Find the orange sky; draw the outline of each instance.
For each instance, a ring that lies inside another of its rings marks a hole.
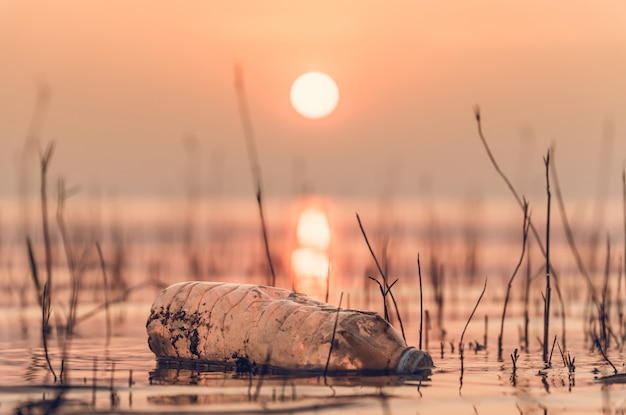
[[[626,1],[622,0],[582,1],[330,1],[58,1],[0,0],[0,194],[15,194],[18,181],[18,164],[39,81],[45,80],[53,91],[42,137],[55,140],[57,146],[50,173],[52,179],[62,175],[69,184],[80,184],[84,189],[120,193],[179,193],[184,190],[188,158],[182,139],[190,134],[197,136],[196,169],[202,191],[242,194],[253,191],[233,84],[233,63],[242,64],[267,195],[286,194],[307,182],[319,193],[378,196],[382,193],[413,196],[425,194],[465,197],[471,194],[488,195],[507,191],[492,169],[476,135],[472,107],[478,103],[482,108],[485,132],[500,163],[523,192],[538,196],[543,190],[543,153],[552,142],[556,143],[563,192],[574,195],[595,195],[601,163],[610,166],[610,194],[620,194],[620,172],[626,158]],[[341,96],[337,111],[323,120],[307,120],[296,114],[289,104],[289,86],[298,75],[309,70],[325,71],[337,81]],[[602,162],[603,128],[613,125],[613,141],[609,140],[610,160]],[[35,172],[35,155],[31,153],[29,166]]]

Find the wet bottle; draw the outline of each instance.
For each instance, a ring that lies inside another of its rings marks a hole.
[[[168,287],[154,300],[147,323],[148,341],[150,348],[157,358],[236,365],[242,361],[251,366],[266,365],[281,370],[321,372],[327,369],[329,373],[352,372],[372,372],[406,374],[425,372],[433,367],[432,359],[427,353],[406,345],[399,333],[376,313],[341,309],[289,290],[258,285],[203,282],[183,282]]]

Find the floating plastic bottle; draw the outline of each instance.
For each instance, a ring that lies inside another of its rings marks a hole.
[[[425,352],[407,346],[398,332],[376,313],[341,309],[289,290],[258,285],[200,282],[183,282],[168,287],[155,299],[147,325],[149,347],[158,358],[202,362],[214,362],[246,370],[263,365],[288,371],[367,372],[408,374],[428,371],[433,365],[431,357]]]

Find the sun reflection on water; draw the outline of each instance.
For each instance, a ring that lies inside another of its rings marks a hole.
[[[328,215],[322,204],[318,201],[308,201],[297,216],[295,228],[295,244],[290,256],[291,270],[293,275],[294,287],[297,290],[322,299],[332,266],[330,257],[332,234]]]

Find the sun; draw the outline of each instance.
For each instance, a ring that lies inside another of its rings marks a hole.
[[[315,119],[323,118],[333,112],[337,105],[339,100],[339,90],[334,80],[326,74],[321,72],[307,72],[296,79],[291,87],[290,96],[292,105],[297,112],[301,115],[308,118]]]

